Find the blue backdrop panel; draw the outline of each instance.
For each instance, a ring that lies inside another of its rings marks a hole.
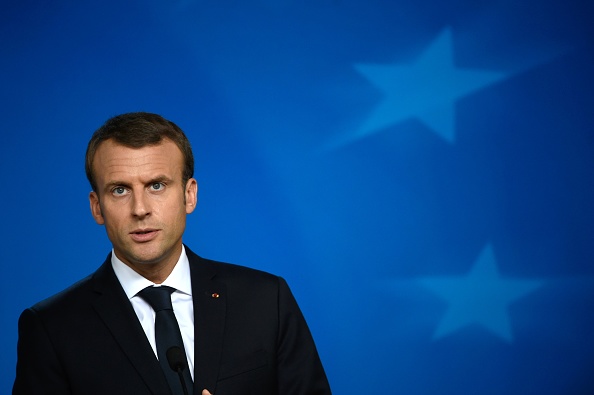
[[[0,296],[1,316],[0,394],[9,394],[14,377],[18,315],[25,308],[92,272],[109,252],[109,241],[89,213],[83,158],[89,135],[111,115],[138,110],[158,112],[182,126],[194,145],[200,205],[190,218],[184,241],[203,256],[267,270],[286,277],[307,316],[335,394],[594,394],[594,131],[594,8],[592,1],[354,0],[293,1],[289,0],[218,1],[210,0],[47,2],[26,0],[3,5],[0,22],[1,173],[3,177],[1,243],[4,273]]]

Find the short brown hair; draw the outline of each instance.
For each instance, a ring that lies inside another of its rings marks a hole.
[[[194,159],[190,143],[183,131],[174,123],[157,114],[141,112],[123,114],[110,118],[98,129],[93,134],[87,148],[85,160],[85,171],[93,191],[97,192],[97,186],[93,169],[93,162],[96,151],[101,143],[110,139],[119,144],[132,148],[139,148],[158,144],[165,138],[169,139],[176,144],[182,153],[184,161],[182,173],[183,188],[189,179],[193,177],[194,169]]]

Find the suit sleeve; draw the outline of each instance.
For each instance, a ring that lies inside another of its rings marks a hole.
[[[328,381],[321,362],[312,336],[304,318],[285,280],[279,277],[279,328],[278,351],[278,393],[285,395],[326,395],[331,393]]]
[[[32,309],[27,309],[20,315],[18,326],[18,335],[16,375],[12,395],[42,395],[46,394],[59,395],[71,393],[65,375],[50,339],[36,311]]]

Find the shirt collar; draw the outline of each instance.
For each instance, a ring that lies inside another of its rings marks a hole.
[[[140,291],[145,288],[156,284],[143,277],[120,260],[112,249],[111,261],[113,269],[121,285],[129,299],[133,298]],[[161,285],[166,285],[172,287],[185,294],[192,295],[189,263],[184,246],[182,244],[182,251],[177,263],[171,273]]]

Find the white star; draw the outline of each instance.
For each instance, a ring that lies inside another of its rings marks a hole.
[[[447,300],[449,305],[445,314],[434,333],[433,339],[442,337],[468,325],[477,324],[506,340],[511,342],[513,338],[509,315],[507,309],[509,304],[534,290],[542,285],[542,281],[506,279],[501,278],[497,270],[495,259],[490,245],[487,245],[479,256],[472,269],[466,276],[430,278],[420,279],[421,283],[438,295]]]
[[[356,69],[384,93],[384,99],[356,132],[338,144],[342,145],[363,138],[382,129],[410,118],[415,117],[421,120],[448,142],[453,143],[455,139],[455,101],[462,97],[507,77],[504,73],[464,70],[456,68],[453,61],[452,39],[450,30],[446,29],[425,51],[412,65],[375,65],[371,64],[355,65]]]

